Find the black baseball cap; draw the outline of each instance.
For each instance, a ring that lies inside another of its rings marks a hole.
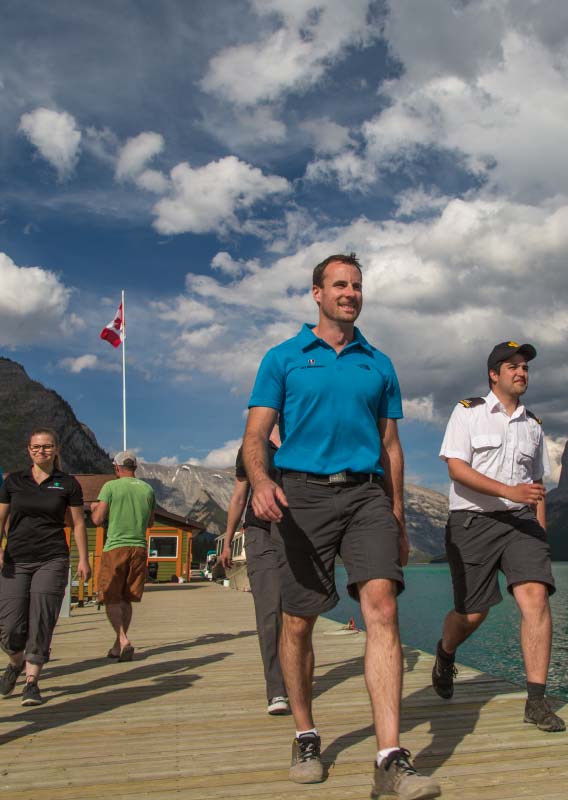
[[[513,355],[518,354],[523,355],[528,362],[537,356],[537,352],[533,345],[527,343],[520,345],[514,341],[508,341],[496,345],[491,352],[488,358],[487,364],[488,370],[494,369],[498,364],[506,361]]]

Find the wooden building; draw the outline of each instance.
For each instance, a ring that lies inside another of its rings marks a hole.
[[[151,574],[157,567],[156,580],[161,581],[170,581],[173,576],[188,582],[191,576],[192,548],[192,538],[204,530],[204,526],[195,521],[186,519],[170,512],[160,506],[156,506],[154,525],[146,531],[148,546],[148,562]],[[97,591],[97,583],[106,530],[103,526],[97,527],[91,522],[90,509],[91,503],[96,501],[103,485],[109,481],[117,479],[115,475],[88,474],[90,475],[74,475],[81,485],[83,492],[88,538],[88,550],[91,561],[93,577],[88,590],[89,595]],[[78,556],[74,540],[71,534],[71,528],[67,528],[66,533],[70,542],[72,575],[76,574]]]

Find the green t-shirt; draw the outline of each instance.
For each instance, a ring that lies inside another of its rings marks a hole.
[[[107,538],[103,550],[108,551],[118,547],[146,547],[146,531],[151,513],[155,505],[154,491],[150,485],[143,481],[134,477],[123,477],[116,480],[108,481],[102,488],[97,499],[109,505]]]

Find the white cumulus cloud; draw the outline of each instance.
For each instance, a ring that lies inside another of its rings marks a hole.
[[[485,189],[526,202],[538,202],[554,196],[568,184],[568,162],[565,157],[565,143],[568,137],[568,43],[566,33],[567,14],[562,3],[525,0],[485,0],[449,3],[445,0],[393,0],[389,3],[384,34],[392,56],[401,63],[400,75],[376,83],[381,107],[362,124],[355,140],[330,154],[323,153],[306,167],[306,178],[323,182],[336,181],[342,190],[365,189],[389,174],[411,175],[415,164],[420,168],[439,151],[472,179],[485,185]]]
[[[86,354],[75,358],[70,357],[62,359],[59,363],[61,367],[74,374],[78,374],[87,369],[96,369],[99,365],[99,360],[96,355]]]
[[[181,349],[186,347],[196,350],[202,350],[207,348],[212,344],[214,340],[218,339],[225,330],[224,326],[216,323],[208,327],[183,332],[179,337],[177,341],[177,347]]]
[[[229,468],[234,466],[238,450],[242,442],[241,438],[226,442],[222,447],[211,450],[204,458],[199,460],[199,464],[206,467]]]
[[[78,357],[67,357],[60,360],[59,365],[61,368],[74,374],[79,374],[85,370],[102,370],[106,371],[117,372],[121,370],[120,366],[111,362],[106,362],[96,355],[90,354],[85,354]]]
[[[155,301],[150,304],[151,309],[155,312],[160,319],[174,322],[180,326],[188,326],[199,325],[211,321],[215,318],[215,312],[205,304],[199,302],[192,298],[183,296],[175,297],[171,302],[163,301]]]
[[[233,277],[237,277],[247,272],[254,272],[259,271],[260,267],[257,261],[253,259],[245,261],[241,260],[235,261],[227,251],[219,251],[213,258],[211,262],[212,269],[217,270],[226,275]]]
[[[60,112],[42,107],[28,113],[23,114],[20,120],[19,130],[24,133],[40,154],[46,160],[56,169],[60,181],[71,176],[77,162],[81,140],[81,132],[78,128],[75,119],[68,112]]]
[[[118,180],[132,179],[139,175],[145,168],[148,162],[164,150],[164,139],[162,135],[155,132],[148,131],[143,132],[132,138],[128,139],[119,152],[116,165],[115,175]]]
[[[52,342],[54,333],[63,329],[70,297],[72,290],[64,285],[56,274],[40,267],[18,267],[9,256],[0,252],[0,344],[10,347],[34,343],[38,344]]]
[[[389,106],[363,126],[369,162],[388,169],[425,147],[443,148],[463,159],[464,166],[473,173],[482,176],[501,191],[526,200],[554,196],[568,180],[568,167],[564,155],[568,129],[568,51],[565,38],[549,35],[560,10],[555,4],[501,1],[457,4],[451,12],[444,0],[426,0],[419,4],[403,1],[390,3],[386,34],[393,54],[399,58],[404,68],[401,77],[384,84],[382,90]]]
[[[201,85],[205,90],[237,105],[250,106],[266,101],[272,101],[288,91],[301,91],[319,81],[329,66],[346,55],[350,46],[368,43],[379,35],[379,26],[369,19],[370,0],[317,0],[255,0],[253,7],[260,17],[268,18],[275,24],[263,29],[258,41],[226,48],[212,58]]]
[[[164,174],[157,170],[150,169],[146,169],[136,176],[135,181],[136,185],[140,188],[153,193],[162,195],[166,193],[169,188],[169,183],[168,179]]]
[[[433,422],[435,419],[433,396],[425,397],[403,398],[403,411],[405,419],[426,422]]]
[[[168,466],[177,466],[179,463],[179,459],[175,456],[171,456],[173,457],[161,457],[158,461],[157,463],[161,465]]]
[[[330,155],[342,152],[348,148],[355,145],[355,143],[348,128],[335,122],[328,117],[306,120],[300,126],[308,135],[312,142],[316,152]]]
[[[287,179],[274,175],[264,175],[261,170],[232,156],[228,156],[195,169],[187,163],[180,163],[171,170],[172,192],[156,203],[154,210],[156,217],[154,225],[159,232],[165,234],[220,232],[240,228],[239,214],[246,214],[255,203],[291,191]]]
[[[550,462],[550,475],[547,480],[556,487],[560,478],[562,466],[561,460],[566,445],[567,439],[565,436],[555,437],[546,436],[546,445]]]

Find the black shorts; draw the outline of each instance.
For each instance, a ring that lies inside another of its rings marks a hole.
[[[538,582],[547,585],[549,594],[555,593],[555,585],[551,570],[550,551],[545,532],[530,509],[526,508],[504,512],[482,513],[463,511],[451,511],[446,528],[446,549],[453,582],[455,609],[458,613],[479,613],[500,602],[502,598],[498,581],[498,571],[502,571],[506,577],[508,591],[512,593],[513,585],[523,582]]]
[[[342,484],[338,485],[313,483],[303,478],[284,474],[279,480],[289,503],[281,522],[272,525],[272,534],[277,552],[283,611],[293,616],[315,616],[335,606],[339,599],[335,586],[334,571],[336,555],[340,554],[347,572],[349,594],[358,600],[357,583],[378,578],[388,579],[398,583],[398,593],[405,587],[399,552],[399,528],[392,511],[392,504],[381,483]]]

